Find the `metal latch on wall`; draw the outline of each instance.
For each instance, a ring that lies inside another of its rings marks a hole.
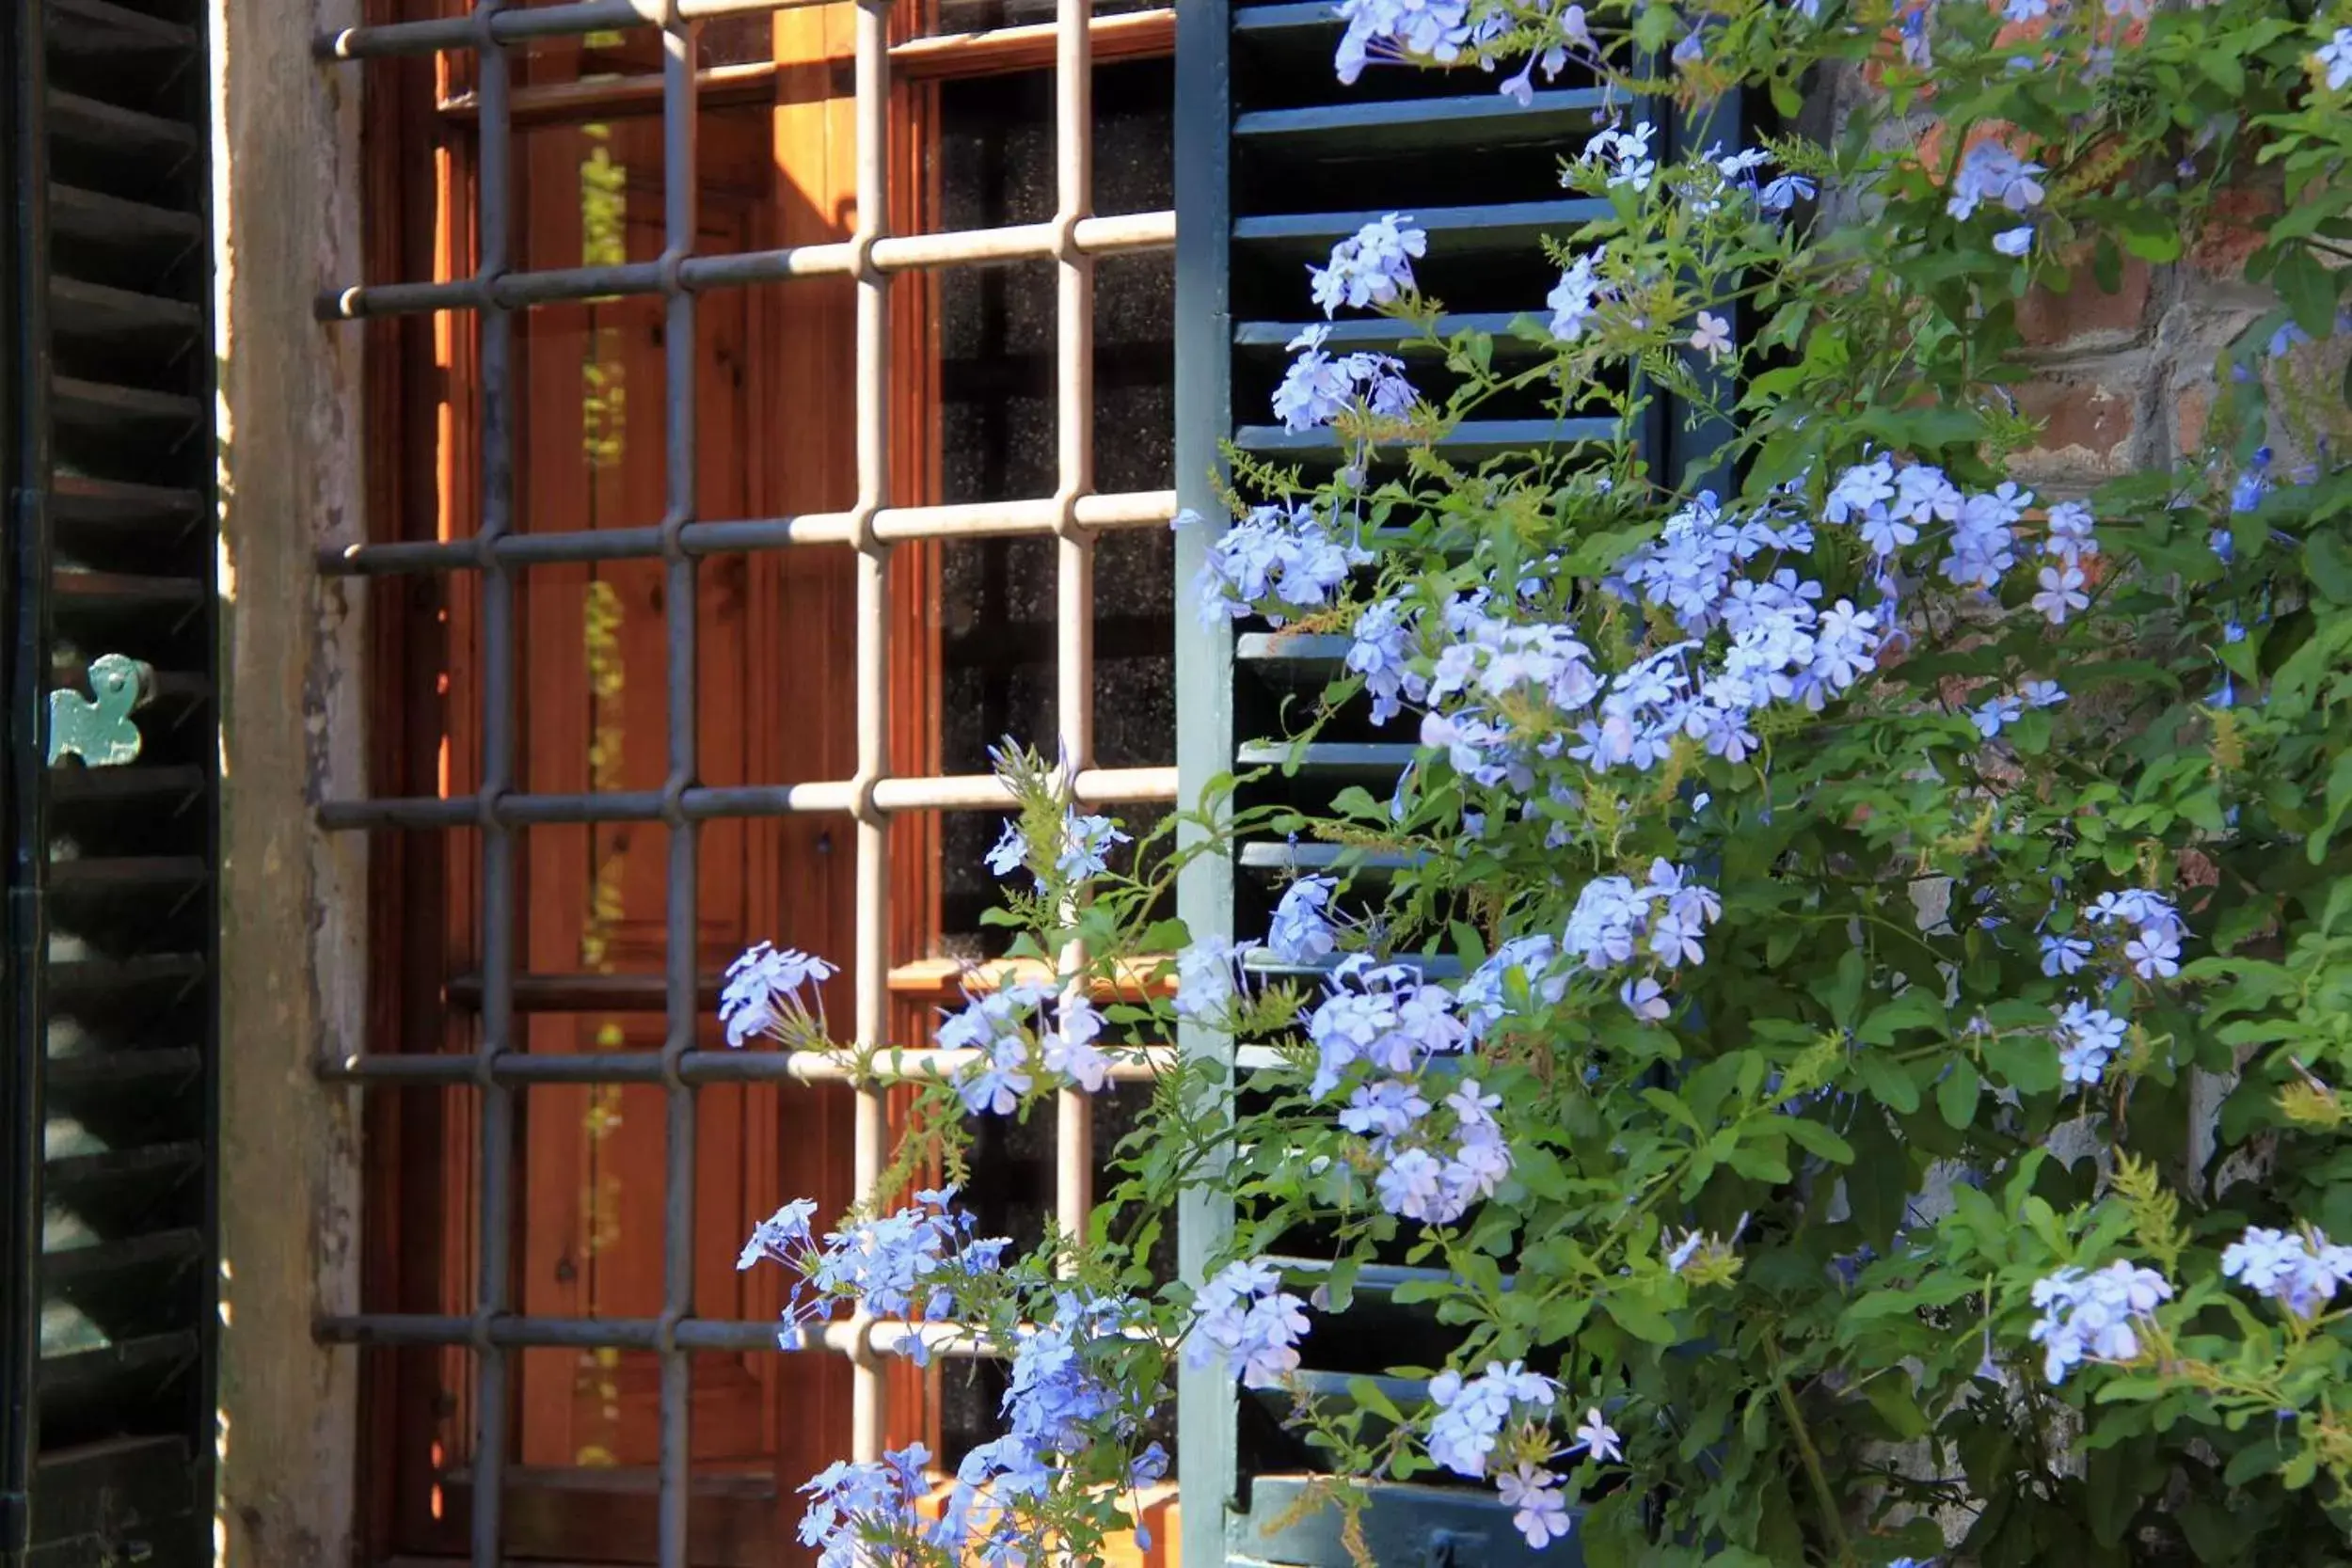
[[[119,654],[104,654],[88,665],[89,699],[69,689],[49,692],[47,764],[55,768],[67,754],[78,756],[87,767],[117,767],[131,763],[140,755],[141,736],[129,716],[153,699],[154,673],[150,665]]]

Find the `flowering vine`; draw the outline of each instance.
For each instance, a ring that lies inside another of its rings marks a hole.
[[[1324,634],[1343,652],[1286,741],[1358,725],[1411,750],[1393,787],[1335,789],[1308,808],[1229,778],[1149,833],[1077,806],[1065,771],[1009,742],[998,763],[1016,810],[991,853],[1010,940],[945,1020],[889,1184],[821,1236],[805,1200],[763,1224],[742,1260],[789,1271],[788,1336],[888,1323],[909,1354],[992,1354],[1008,1363],[1000,1434],[951,1461],[913,1447],[818,1477],[803,1535],[830,1562],[1095,1560],[1168,1462],[1152,1434],[1179,1367],[1216,1371],[1303,1440],[1343,1508],[1406,1480],[1475,1487],[1534,1550],[1571,1539],[1592,1564],[2322,1560],[2352,1548],[2352,1311],[2344,1078],[2352,1069],[2352,520],[2351,12],[2304,0],[1340,0],[1334,71],[1483,70],[1514,103],[1563,76],[1600,86],[1594,125],[1560,151],[1561,180],[1599,215],[1545,242],[1549,286],[1503,333],[1452,324],[1429,292],[1443,244],[1402,209],[1366,222],[1297,281],[1322,321],[1297,335],[1269,410],[1289,431],[1331,430],[1341,459],[1326,477],[1229,455],[1232,515],[1205,519],[1188,599],[1201,621]],[[2015,389],[2044,370],[2020,317],[2149,266],[2206,289],[2217,233],[2233,238],[2236,321],[2169,455],[2070,486]],[[1121,1145],[1093,1224],[1018,1255],[930,1181],[959,1172],[970,1124],[1126,1079],[1152,1084],[1147,1132]],[[761,946],[731,970],[722,1006],[730,1043],[826,1051],[822,960]],[[1167,917],[1178,869],[1253,837],[1326,847],[1228,933]],[[1847,88],[1830,133],[1681,145],[1651,108],[1702,109],[1736,87],[1789,116],[1825,82]],[[1606,435],[1466,465],[1445,440],[1465,419],[1528,400]],[[1152,1250],[1182,1194],[1230,1202],[1232,1236],[1198,1277],[1172,1277]],[[1430,1331],[1363,1377],[1350,1313],[1372,1298]],[[1707,450],[1670,473],[1642,436],[1666,404]],[[1389,317],[1381,351],[1345,352],[1340,320]]]

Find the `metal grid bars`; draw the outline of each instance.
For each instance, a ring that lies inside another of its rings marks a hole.
[[[358,1344],[469,1345],[477,1375],[471,1562],[499,1563],[514,1351],[534,1345],[650,1351],[659,1355],[659,1562],[686,1568],[691,1352],[775,1347],[775,1324],[698,1318],[692,1271],[696,1088],[717,1082],[855,1084],[854,1190],[872,1194],[884,1164],[884,1079],[935,1077],[962,1068],[969,1053],[883,1048],[888,1016],[888,829],[894,812],[1002,807],[1009,794],[993,777],[888,777],[889,553],[899,541],[1049,533],[1057,539],[1058,742],[1081,801],[1172,800],[1175,768],[1092,768],[1092,536],[1101,529],[1164,525],[1174,513],[1174,494],[1093,495],[1093,257],[1173,245],[1172,213],[1097,219],[1091,213],[1090,5],[1059,0],[1056,24],[1057,211],[1050,223],[971,232],[897,236],[885,233],[891,89],[890,0],[855,0],[855,231],[845,241],[758,253],[697,257],[695,32],[702,17],[778,9],[797,0],[605,0],[525,8],[506,0],[479,0],[465,17],[344,30],[316,42],[326,61],[467,49],[477,55],[479,266],[469,279],[346,287],[322,299],[324,319],[468,309],[480,317],[480,516],[470,541],[364,545],[321,554],[327,576],[473,570],[481,576],[482,726],[481,782],[472,797],[331,800],[318,814],[331,831],[475,826],[481,834],[480,1037],[471,1054],[356,1054],[322,1067],[329,1079],[475,1086],[480,1094],[479,1286],[472,1315],[363,1314],[326,1320],[322,1338]],[[1049,258],[1057,268],[1058,483],[1050,499],[957,506],[895,505],[889,491],[891,279],[904,269],[994,263]],[[697,782],[696,564],[704,554],[839,545],[856,550],[855,776],[816,784],[709,788]],[[726,521],[698,518],[695,301],[702,289],[839,275],[855,281],[855,505],[842,514]],[[850,816],[856,840],[853,1051],[837,1054],[701,1051],[695,1047],[708,980],[696,973],[699,823],[809,811]],[[660,1085],[667,1102],[662,1313],[652,1320],[531,1317],[516,1311],[512,1257],[517,1085],[545,1082]],[[640,24],[660,29],[664,249],[652,262],[537,271],[511,268],[515,124],[508,49],[530,40]],[[656,527],[562,533],[530,533],[516,527],[514,311],[543,303],[627,294],[661,299],[667,368],[665,512]],[[656,558],[663,562],[667,702],[666,776],[659,791],[535,795],[517,789],[516,571],[532,564]],[[669,829],[660,1052],[531,1056],[517,1033],[516,830],[532,824],[656,820]],[[850,1452],[860,1461],[879,1456],[884,1436],[882,1354],[918,1335],[947,1354],[987,1354],[956,1326],[878,1323],[860,1317],[808,1336],[804,1349],[845,1355],[855,1365]],[[1064,1096],[1058,1135],[1056,1213],[1064,1226],[1083,1226],[1092,1149],[1084,1100]]]

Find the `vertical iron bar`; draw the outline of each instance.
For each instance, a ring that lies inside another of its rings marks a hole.
[[[666,1104],[663,1307],[660,1334],[658,1559],[661,1568],[686,1568],[691,1482],[691,1359],[676,1342],[676,1325],[694,1311],[696,1089],[682,1077],[682,1061],[697,1036],[698,825],[684,812],[684,793],[698,782],[697,562],[684,548],[683,531],[696,516],[698,474],[698,356],[694,296],[683,286],[681,267],[698,239],[696,24],[680,20],[675,0],[668,0],[663,20],[663,130],[665,422],[665,510],[662,525],[667,645],[667,751],[663,815],[667,829],[664,1087]]]
[[[1070,780],[1091,764],[1093,677],[1093,540],[1075,519],[1076,501],[1093,490],[1093,261],[1074,245],[1075,226],[1091,213],[1091,0],[1057,0],[1056,65],[1057,412],[1058,502],[1061,509],[1057,553],[1057,736],[1060,763]],[[1092,1106],[1090,1096],[1067,1087],[1057,1095],[1056,1221],[1065,1236],[1083,1236],[1091,1199]],[[1059,963],[1065,974],[1083,969],[1087,956],[1074,946]]]
[[[491,1320],[513,1310],[511,1259],[515,1091],[492,1073],[499,1053],[514,1048],[515,855],[511,831],[497,818],[494,803],[514,785],[515,674],[514,584],[493,546],[512,529],[514,502],[512,315],[491,299],[479,317],[482,488],[477,540],[483,596],[484,662],[482,800],[482,967],[484,981],[478,1052],[481,1138],[480,1273],[474,1331],[477,1401],[470,1544],[473,1568],[498,1568],[501,1555],[501,1522],[511,1378],[510,1354],[488,1337]],[[512,132],[508,56],[492,34],[491,21],[508,0],[480,0],[476,7],[479,117],[477,198],[478,276],[488,285],[509,268]]]
[[[875,536],[875,516],[888,502],[889,277],[872,263],[872,243],[886,231],[889,78],[888,45],[890,0],[857,0],[854,70],[856,249],[856,601],[857,847],[855,901],[854,1042],[862,1049],[882,1045],[887,1026],[889,820],[875,803],[874,787],[887,771],[888,545]],[[853,1349],[851,1460],[863,1463],[879,1458],[883,1445],[885,1380],[871,1344],[862,1336]],[[874,1199],[883,1164],[884,1107],[879,1089],[863,1082],[856,1089],[852,1187],[857,1201]]]
[[[1176,533],[1175,580],[1179,598],[1175,618],[1179,802],[1200,802],[1204,785],[1233,764],[1232,641],[1229,624],[1203,627],[1187,600],[1209,546],[1226,521],[1216,480],[1222,467],[1218,446],[1232,429],[1229,245],[1232,219],[1229,166],[1231,32],[1229,0],[1185,0],[1178,7],[1176,52],[1175,451],[1179,500],[1207,521]],[[1235,1495],[1237,1415],[1231,1374],[1204,1367],[1179,1373],[1177,1449],[1183,1530],[1180,1568],[1225,1568],[1230,1505]],[[1231,934],[1233,922],[1232,869],[1227,856],[1198,854],[1178,874],[1178,911],[1195,937]],[[1232,1221],[1231,1205],[1207,1182],[1179,1198],[1179,1275],[1197,1287],[1228,1241]],[[1210,1097],[1231,1100],[1231,1039],[1188,1022],[1179,1022],[1177,1044],[1187,1064],[1211,1063],[1219,1076]],[[1186,828],[1184,843],[1197,843],[1200,830]]]

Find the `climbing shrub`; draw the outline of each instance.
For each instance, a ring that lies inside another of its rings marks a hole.
[[[1167,1460],[1148,1433],[1185,1360],[1279,1391],[1347,1510],[1372,1482],[1417,1479],[1491,1488],[1534,1546],[1573,1537],[1591,1563],[2324,1562],[2352,1553],[2352,536],[2345,260],[2352,257],[2352,8],[2294,0],[1905,1],[1343,0],[1337,71],[1485,70],[1513,97],[1564,75],[1604,85],[1608,103],[1561,175],[1606,214],[1547,244],[1560,281],[1503,335],[1454,329],[1415,277],[1431,242],[1406,213],[1366,226],[1298,282],[1327,318],[1393,317],[1406,348],[1348,353],[1309,331],[1273,404],[1286,425],[1334,430],[1343,460],[1327,482],[1231,454],[1231,515],[1209,520],[1198,613],[1345,639],[1345,661],[1284,741],[1359,711],[1418,747],[1394,791],[1346,790],[1327,813],[1241,806],[1226,780],[1140,842],[1073,802],[1060,762],[1007,745],[1005,965],[979,968],[879,1196],[821,1237],[805,1202],[778,1212],[745,1251],[794,1272],[793,1328],[840,1308],[909,1323],[908,1350],[977,1335],[1011,1360],[1005,1431],[936,1482],[919,1448],[817,1477],[804,1536],[834,1562],[1094,1560]],[[2039,434],[2011,391],[2033,372],[2020,308],[2173,263],[2223,230],[2267,306],[2219,359],[2202,451],[2076,493],[2041,493],[2013,471]],[[1015,1258],[955,1204],[970,1117],[1020,1116],[1126,1073],[1155,1085],[1089,1229]],[[1417,1268],[1392,1295],[1457,1337],[1447,1365],[1394,1367],[1426,1394],[1300,1379],[1375,1262]],[[1245,835],[1336,847],[1329,868],[1292,879],[1265,932],[1199,933],[1166,916],[1177,872]],[[809,958],[756,948],[729,977],[730,1037],[829,1050]],[[1660,118],[1742,95],[1790,116],[1834,87],[1844,111],[1830,131],[1668,152]],[[1445,433],[1499,400],[1534,397],[1607,435],[1469,465],[1446,456]],[[1231,1240],[1201,1277],[1170,1279],[1153,1259],[1187,1191],[1231,1204]],[[1666,473],[1633,438],[1662,399],[1707,451]]]

